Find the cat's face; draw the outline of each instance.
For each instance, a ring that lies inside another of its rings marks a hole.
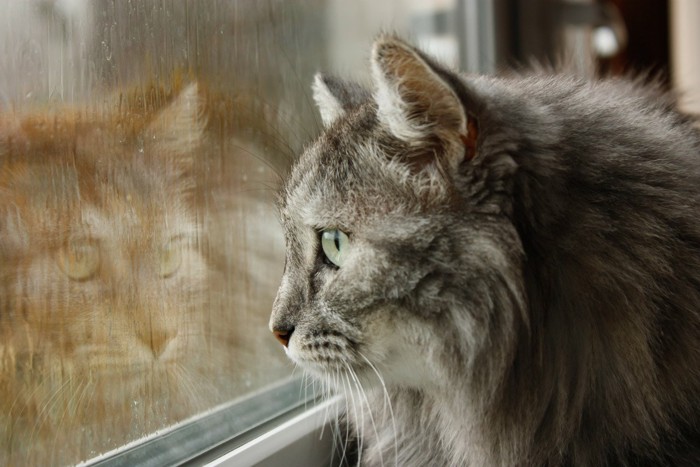
[[[3,305],[2,327],[5,364],[12,359],[12,368],[3,368],[5,375],[36,382],[38,392],[54,393],[60,385],[77,386],[89,380],[101,387],[92,394],[109,404],[122,404],[127,393],[133,399],[168,382],[158,382],[157,373],[176,372],[203,336],[202,307],[207,268],[199,250],[200,230],[189,195],[191,181],[186,169],[201,133],[196,123],[196,88],[189,88],[171,104],[140,127],[120,128],[113,116],[59,114],[19,120],[4,135],[0,187],[0,245]]]
[[[516,277],[503,278],[520,259],[520,247],[514,230],[503,214],[507,207],[502,198],[508,188],[503,179],[512,169],[512,161],[504,159],[493,164],[490,170],[472,164],[481,143],[478,126],[452,88],[418,52],[395,40],[378,43],[373,51],[374,97],[356,86],[317,77],[314,93],[327,127],[325,133],[299,159],[281,195],[280,208],[287,244],[286,269],[272,313],[271,328],[287,348],[289,357],[303,368],[325,376],[338,386],[352,385],[341,376],[349,368],[368,383],[379,384],[378,373],[389,383],[422,389],[449,381],[449,372],[470,362],[494,335],[489,330],[512,318],[493,316],[496,300],[517,301],[519,292],[491,292],[487,284],[492,280],[517,281]]]

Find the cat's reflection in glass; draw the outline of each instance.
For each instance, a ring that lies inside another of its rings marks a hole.
[[[122,95],[117,102],[98,109],[57,109],[25,115],[10,113],[0,119],[0,463],[75,460],[118,445],[190,415],[209,390],[199,360],[205,350],[207,263],[201,252],[202,225],[193,202],[193,163],[202,139],[205,122],[197,86],[193,84],[156,106]],[[66,458],[52,457],[56,451]]]

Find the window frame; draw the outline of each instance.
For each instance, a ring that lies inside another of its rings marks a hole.
[[[311,467],[328,465],[332,460],[332,430],[327,426],[332,420],[340,400],[338,396],[324,399],[300,377],[288,379],[245,397],[220,406],[170,427],[84,462],[77,465],[86,466],[110,467],[127,465],[154,466],[200,465],[215,466],[274,465],[273,458],[277,455],[287,456],[284,451],[308,452],[303,464]],[[310,443],[319,443],[316,449],[309,449]]]
[[[276,460],[285,458],[285,465],[316,466],[333,465],[333,421],[342,408],[340,395],[323,399],[300,377],[285,380],[197,415],[174,426],[166,428],[77,465],[113,467],[119,465],[169,466],[176,465],[239,466],[253,465],[268,466],[281,465]],[[469,32],[469,37],[461,37],[471,47],[460,50],[460,61],[463,68],[478,69],[494,64],[497,56],[494,18],[501,10],[497,6],[517,0],[489,0],[484,3],[477,0],[456,0],[458,22],[475,26],[463,29]],[[484,53],[479,46],[490,45]]]

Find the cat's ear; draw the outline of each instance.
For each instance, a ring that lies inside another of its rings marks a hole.
[[[465,157],[473,157],[476,134],[475,122],[468,121],[468,115],[452,85],[445,78],[449,74],[418,50],[401,40],[392,36],[381,36],[373,45],[371,61],[372,75],[375,87],[375,96],[378,119],[394,136],[413,145],[432,145],[426,152],[438,156],[447,156],[449,164],[455,168]],[[421,157],[422,163],[429,163],[431,158]],[[463,143],[466,150],[456,150]]]
[[[161,111],[149,125],[146,131],[145,137],[147,144],[151,144],[159,152],[175,156],[189,156],[202,142],[206,121],[203,113],[204,108],[197,84],[193,83],[189,85],[167,106]]]
[[[368,91],[361,86],[357,84],[319,73],[316,73],[312,86],[313,96],[320,113],[322,121],[325,127],[329,127],[334,122],[346,114],[352,109],[357,107],[370,99],[371,95]]]

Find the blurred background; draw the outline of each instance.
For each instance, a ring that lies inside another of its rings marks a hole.
[[[319,70],[367,82],[371,40],[381,31],[399,32],[448,65],[468,73],[499,73],[536,64],[567,67],[585,76],[643,75],[678,93],[684,111],[700,113],[700,0],[299,0],[213,0],[205,2],[190,0],[0,0],[0,227],[0,402],[0,465],[70,464],[98,455],[229,402],[239,400],[292,377],[293,370],[266,325],[284,262],[284,244],[274,208],[275,191],[293,159],[321,128],[308,85]],[[150,258],[158,258],[160,270],[149,283],[131,283],[108,267],[122,245],[132,245],[137,232],[169,229],[174,210],[189,227],[167,239],[167,247],[140,243],[127,259],[132,271],[145,269]],[[183,188],[156,204],[138,181],[144,149],[156,167],[152,180],[176,171]],[[87,230],[94,211],[115,226],[133,222],[133,230],[112,229],[110,243],[91,232],[88,247],[76,240],[63,224],[71,222]],[[91,205],[87,198],[68,204],[66,192],[88,185],[114,202]],[[189,336],[175,356],[177,372],[160,368],[162,349]],[[149,205],[134,221],[127,208],[114,209],[126,184],[134,189],[124,200]],[[50,231],[53,242],[38,241],[29,219],[44,216],[41,232]],[[129,363],[140,346],[149,357],[147,370]],[[144,140],[157,134],[179,147],[148,146]],[[96,187],[93,175],[106,167],[104,180]],[[161,294],[135,293],[135,288],[149,288]],[[182,160],[187,160],[187,180],[182,181]],[[93,172],[77,170],[88,159]],[[104,418],[94,420],[97,408]]]
[[[575,65],[581,73],[616,74],[631,72],[654,73],[668,84],[686,91],[691,90],[698,59],[692,48],[697,42],[698,1],[690,0],[400,0],[343,2],[339,0],[301,0],[289,5],[270,0],[251,5],[238,1],[215,1],[205,6],[186,0],[168,2],[140,1],[34,0],[15,2],[5,0],[3,19],[0,23],[2,38],[0,97],[3,103],[46,97],[71,101],[89,96],[94,91],[137,81],[145,76],[163,78],[176,69],[221,76],[235,71],[239,79],[253,79],[257,86],[270,86],[276,93],[285,93],[292,87],[285,82],[294,79],[300,83],[308,69],[325,68],[362,76],[371,39],[380,31],[400,31],[462,71],[491,73],[510,67],[528,66],[531,62]],[[261,68],[274,62],[276,71]],[[245,65],[236,70],[230,68],[235,64]],[[281,84],[281,70],[287,71]],[[271,85],[272,76],[277,79],[277,85]]]

